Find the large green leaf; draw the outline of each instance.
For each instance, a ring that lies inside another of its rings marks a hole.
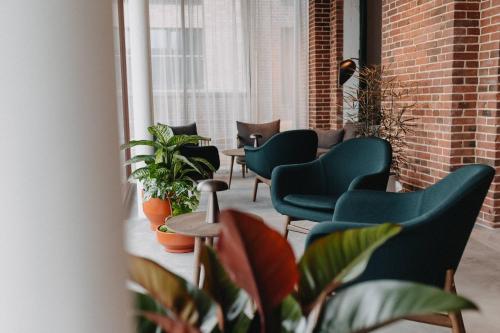
[[[191,326],[196,327],[216,325],[216,305],[205,293],[183,279],[150,260],[143,257],[129,256],[129,270],[132,280],[136,282],[140,285],[157,301],[164,307],[170,311],[175,315],[175,319],[186,323]]]
[[[298,274],[293,252],[288,242],[276,231],[265,225],[262,220],[254,216],[233,210],[223,210],[220,215],[221,232],[217,246],[217,251],[221,262],[234,282],[246,291],[255,302],[260,315],[261,332],[274,332],[277,323],[267,319],[281,303],[293,290],[298,280]]]
[[[158,325],[147,318],[142,314],[146,313],[157,313],[161,314],[166,315],[163,307],[159,304],[147,294],[138,293],[134,293],[134,303],[136,315],[136,333],[156,333]]]
[[[411,282],[390,280],[378,280],[359,284],[348,288],[333,296],[325,305],[314,332],[347,333],[368,332],[374,329],[385,325],[395,320],[408,316],[422,315],[440,312],[453,312],[466,309],[478,309],[472,302],[462,297],[449,293],[437,288]]]
[[[198,144],[200,140],[203,140],[203,137],[195,135],[175,135],[168,140],[167,145],[167,146],[171,147],[175,146],[179,146],[187,144]]]
[[[150,162],[155,160],[155,159],[154,155],[137,155],[133,157],[125,162],[125,165],[127,165],[142,162]]]
[[[156,124],[156,125],[148,127],[148,130],[150,134],[154,137],[156,141],[158,141],[163,145],[167,145],[169,140],[172,136],[174,136],[172,129],[166,125],[160,123]]]
[[[311,311],[315,304],[322,301],[325,297],[339,286],[356,278],[364,271],[372,253],[387,240],[395,235],[402,229],[399,225],[383,224],[372,227],[335,232],[316,241],[307,248],[298,265],[300,277],[297,295],[305,313]]]
[[[184,322],[175,319],[169,316],[168,312],[166,310],[147,294],[135,293],[136,324],[136,333],[159,333],[162,328],[161,332],[198,333],[198,329]]]
[[[203,173],[191,160],[184,156],[179,154],[174,154],[173,156],[174,160],[177,160],[193,169],[195,169],[197,173],[203,174]]]
[[[223,327],[225,332],[246,332],[250,324],[250,320],[244,313],[246,307],[249,301],[249,297],[243,290],[239,288],[233,283],[220,263],[214,250],[204,245],[201,251],[201,262],[204,268],[205,275],[203,289],[208,294],[218,303],[221,308],[224,319]]]
[[[130,148],[137,146],[142,146],[159,147],[159,145],[153,141],[151,140],[132,140],[128,143],[124,144],[120,146],[121,149],[125,149]]]
[[[213,165],[205,159],[204,158],[196,157],[191,157],[192,160],[206,166],[211,172],[215,171],[215,169]]]
[[[306,320],[302,313],[300,305],[292,295],[288,295],[283,301],[278,309],[281,325],[280,333],[297,333],[304,332],[306,328]]]

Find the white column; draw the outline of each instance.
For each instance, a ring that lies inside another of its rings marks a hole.
[[[130,31],[131,69],[131,82],[133,106],[132,119],[133,123],[131,137],[133,139],[142,139],[151,138],[147,128],[153,124],[153,103],[152,84],[151,59],[149,17],[149,0],[134,0],[128,2],[128,8]],[[137,216],[143,218],[145,217],[142,210],[142,202],[139,185],[136,194],[137,212]],[[133,155],[138,154],[148,154],[152,153],[152,148],[146,147],[137,147],[132,150]]]
[[[152,87],[151,64],[150,36],[149,27],[149,0],[133,0],[128,3],[128,8],[130,31],[131,71],[131,84],[133,100],[133,129],[132,138],[137,139],[143,139],[150,136],[146,127],[153,125],[153,102]]]
[[[1,72],[0,83],[0,141],[2,145],[0,204],[1,215],[0,242],[0,261],[2,268],[0,287],[0,332],[25,333],[31,332],[48,333],[131,332],[129,298],[125,285],[126,279],[119,169],[119,154],[114,67],[111,0],[2,0],[0,7]]]

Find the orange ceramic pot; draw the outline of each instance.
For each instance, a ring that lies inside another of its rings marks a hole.
[[[166,218],[172,215],[172,211],[171,202],[169,199],[164,199],[166,200],[155,198],[151,198],[151,199],[143,203],[143,210],[151,225],[151,230],[157,230],[157,228],[165,223]]]
[[[194,248],[194,238],[187,236],[169,232],[164,232],[159,230],[160,226],[157,227],[156,233],[157,239],[164,247],[166,252],[179,253],[183,253],[192,252]]]

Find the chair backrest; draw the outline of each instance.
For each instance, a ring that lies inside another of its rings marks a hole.
[[[298,164],[310,162],[316,158],[316,154],[318,139],[315,131],[307,129],[292,130],[279,133],[275,135],[264,144],[258,148],[258,152],[259,158],[254,161],[253,157],[247,154],[247,163],[249,168],[261,176],[270,179],[274,168],[281,165]]]
[[[486,195],[495,173],[494,169],[485,165],[467,165],[456,170],[440,181],[422,192],[419,207],[420,218],[407,222],[407,226],[412,226],[418,228],[425,228],[434,233],[435,242],[442,245],[440,253],[442,264],[448,268],[457,269],[459,263]]]
[[[192,123],[187,125],[181,126],[169,126],[172,130],[175,136],[176,135],[198,135],[196,123],[194,122]]]
[[[365,137],[361,138],[356,138],[345,141],[333,147],[330,151],[319,158],[319,161],[322,165],[324,171],[325,187],[325,193],[339,195],[347,191],[351,183],[356,177],[376,173],[387,173],[388,176],[392,158],[392,152],[390,144],[385,140],[373,137]]]
[[[411,216],[409,221],[399,221],[403,226],[403,232],[391,239],[375,252],[364,272],[357,282],[376,279],[397,279],[413,281],[440,287],[444,286],[446,270],[451,269],[457,269],[470,235],[495,172],[493,168],[483,165],[468,165],[457,170],[426,190],[420,191],[413,204],[417,206],[418,216]]]
[[[276,134],[280,132],[280,120],[278,120],[266,123],[255,124],[242,122],[238,121],[236,123],[238,135],[238,149],[246,145],[253,146],[254,140],[250,138],[250,134],[258,133],[262,135],[262,137],[258,139],[258,144],[259,146],[263,144]]]

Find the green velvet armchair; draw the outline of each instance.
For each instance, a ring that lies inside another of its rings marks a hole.
[[[294,220],[308,220],[318,222],[331,220],[333,215],[337,199],[348,190],[361,189],[386,190],[392,156],[390,144],[384,140],[372,137],[368,138],[354,138],[336,145],[318,159],[309,163],[283,166],[274,169],[272,176],[271,194],[273,205],[278,212],[287,216],[285,228],[285,238],[290,227],[290,222]],[[293,230],[305,233],[298,228]]]
[[[270,185],[270,180],[272,172],[275,167],[283,165],[303,163],[311,161],[316,157],[317,146],[318,142],[317,134],[312,130],[291,130],[276,134],[265,143],[259,147],[244,146],[246,163],[249,169],[256,173],[256,177],[254,185],[253,198],[255,202],[258,186],[258,184],[262,182]]]
[[[342,195],[338,201],[332,221],[318,224],[308,234],[306,246],[318,239],[335,231],[364,227],[386,222],[400,223],[403,227],[401,233],[386,243],[374,253],[365,271],[354,283],[378,279],[391,279],[408,280],[435,286],[455,292],[453,275],[458,266],[476,219],[495,173],[493,168],[483,165],[468,165],[457,170],[426,190],[407,193],[389,193],[370,191],[352,191]],[[430,317],[428,323],[444,323],[456,332],[464,332],[462,319],[459,313],[438,318]]]

